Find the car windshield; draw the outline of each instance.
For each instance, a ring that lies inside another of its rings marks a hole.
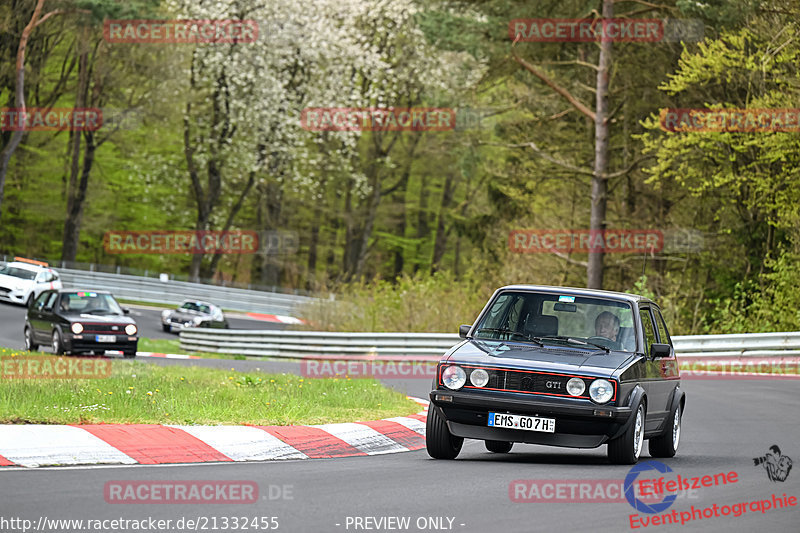
[[[0,274],[19,278],[25,280],[32,280],[36,277],[36,272],[26,269],[15,267],[8,265],[0,267]]]
[[[61,312],[69,314],[99,314],[120,315],[124,314],[121,308],[114,298],[109,294],[90,292],[63,293],[59,307]]]
[[[632,352],[636,350],[632,307],[628,303],[602,298],[577,296],[566,294],[526,292],[502,292],[492,303],[474,331],[474,338],[484,339],[563,344],[595,350],[599,348]]]
[[[210,306],[204,304],[193,302],[185,302],[180,308],[181,310],[186,311],[202,313],[206,314],[210,314],[211,310]]]

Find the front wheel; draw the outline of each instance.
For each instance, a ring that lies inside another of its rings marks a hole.
[[[628,429],[621,435],[608,443],[608,457],[613,464],[623,464],[628,465],[635,464],[638,460],[643,446],[645,426],[645,408],[644,403],[640,402],[636,410],[635,417]]]
[[[676,453],[680,441],[682,409],[679,403],[675,410],[671,415],[667,422],[667,429],[665,433],[659,437],[651,438],[648,443],[649,453],[651,457],[666,458],[673,457]]]
[[[486,440],[485,442],[485,446],[488,451],[495,453],[509,453],[513,446],[513,442],[502,441]]]
[[[463,438],[454,436],[451,434],[443,417],[439,414],[439,410],[434,406],[430,405],[427,418],[426,427],[426,446],[428,454],[435,459],[455,459],[460,452],[463,444]]]

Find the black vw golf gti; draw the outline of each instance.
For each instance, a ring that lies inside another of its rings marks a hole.
[[[127,315],[128,309],[122,309],[110,293],[103,291],[89,291],[70,289],[44,291],[30,306],[27,313],[24,329],[26,349],[37,350],[40,344],[50,345],[55,354],[73,354],[90,352],[101,355],[106,351],[122,351],[125,357],[135,357],[138,343],[138,331],[135,321]]]
[[[518,285],[498,288],[473,325],[459,328],[463,341],[449,350],[439,362],[428,413],[426,438],[428,454],[437,459],[454,459],[460,452],[464,438],[484,440],[488,451],[507,454],[515,442],[592,449],[606,443],[610,462],[617,464],[635,464],[647,438],[651,457],[673,457],[678,447],[685,396],[680,386],[678,363],[660,308],[651,300],[632,294],[559,287]]]

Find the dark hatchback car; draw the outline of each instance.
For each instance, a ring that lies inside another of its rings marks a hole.
[[[210,328],[229,328],[229,324],[224,315],[222,309],[215,305],[207,302],[187,300],[181,306],[174,310],[163,310],[161,317],[162,329],[167,332],[193,327]]]
[[[484,440],[488,451],[507,454],[515,442],[578,448],[595,448],[606,443],[610,462],[617,464],[633,464],[638,461],[645,439],[649,440],[649,454],[654,457],[673,457],[678,447],[685,396],[681,389],[678,364],[665,322],[656,303],[637,295],[604,291],[556,287],[516,285],[498,288],[473,325],[460,326],[460,335],[466,339],[449,350],[439,363],[430,398],[432,403],[428,413],[426,438],[428,454],[437,459],[454,459],[460,452],[464,438]]]
[[[68,354],[89,353],[102,354],[106,351],[122,351],[125,357],[135,357],[138,343],[138,329],[134,320],[127,315],[128,310],[121,307],[110,293],[103,291],[89,291],[69,289],[44,291],[32,304],[28,309],[24,329],[26,349],[35,350],[41,345],[50,345],[56,354]]]

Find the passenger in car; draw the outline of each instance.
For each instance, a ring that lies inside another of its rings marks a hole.
[[[620,322],[619,318],[609,311],[604,311],[598,315],[595,321],[595,325],[596,335],[602,337],[609,339],[616,342],[620,327]]]

